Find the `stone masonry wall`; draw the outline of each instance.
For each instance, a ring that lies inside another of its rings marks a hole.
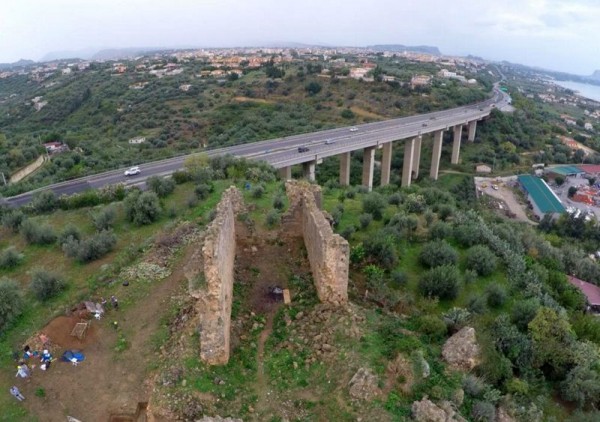
[[[319,186],[297,181],[287,181],[286,190],[290,203],[289,211],[284,218],[284,222],[297,225],[304,240],[318,296],[321,302],[339,304],[347,302],[347,292],[349,261],[349,243],[339,235],[334,233],[324,214],[320,209],[321,193]]]
[[[200,337],[200,355],[202,360],[212,365],[220,365],[228,363],[230,352],[230,330],[235,252],[236,248],[235,235],[235,216],[243,205],[243,197],[237,188],[231,187],[223,193],[222,198],[216,209],[216,216],[207,228],[202,251],[202,256],[204,271],[204,279],[197,292],[191,292],[193,296],[199,299],[198,308],[200,315],[201,332]]]

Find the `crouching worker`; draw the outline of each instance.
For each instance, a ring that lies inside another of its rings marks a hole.
[[[53,359],[52,356],[47,349],[45,350],[44,350],[41,356],[41,360],[42,364],[40,368],[43,370],[49,369],[51,363]]]

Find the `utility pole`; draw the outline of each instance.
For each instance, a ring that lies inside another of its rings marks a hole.
[[[7,183],[3,172],[0,172],[0,173],[2,176],[3,181],[5,186],[7,185]]]

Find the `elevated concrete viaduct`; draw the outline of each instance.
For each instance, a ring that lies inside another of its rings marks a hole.
[[[402,186],[410,186],[413,177],[419,176],[423,135],[433,134],[433,149],[429,176],[434,179],[438,178],[444,131],[454,131],[451,163],[460,162],[460,150],[463,126],[467,126],[467,141],[472,142],[475,138],[477,121],[489,116],[494,107],[502,110],[510,101],[509,96],[495,87],[493,98],[476,104],[425,114],[364,124],[354,127],[344,127],[204,151],[209,157],[228,154],[253,160],[261,160],[279,169],[281,176],[287,179],[291,178],[291,166],[302,165],[304,178],[314,180],[316,167],[325,157],[340,156],[340,185],[348,185],[350,181],[350,156],[353,151],[363,150],[362,184],[369,189],[373,188],[374,158],[376,149],[382,149],[381,174],[381,185],[389,184],[391,176],[391,161],[394,142],[404,142],[404,160],[402,172]],[[184,155],[141,165],[141,173],[133,177],[125,178],[121,169],[50,185],[39,190],[51,190],[58,194],[69,194],[119,183],[138,186],[143,185],[148,177],[169,175],[182,168],[188,155]],[[35,190],[17,196],[0,200],[10,206],[17,207],[30,202]]]

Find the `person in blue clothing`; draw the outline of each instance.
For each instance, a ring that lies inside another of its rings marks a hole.
[[[51,363],[53,359],[52,356],[47,349],[42,352],[42,353],[40,361],[41,361],[45,368],[45,369],[49,369]]]

